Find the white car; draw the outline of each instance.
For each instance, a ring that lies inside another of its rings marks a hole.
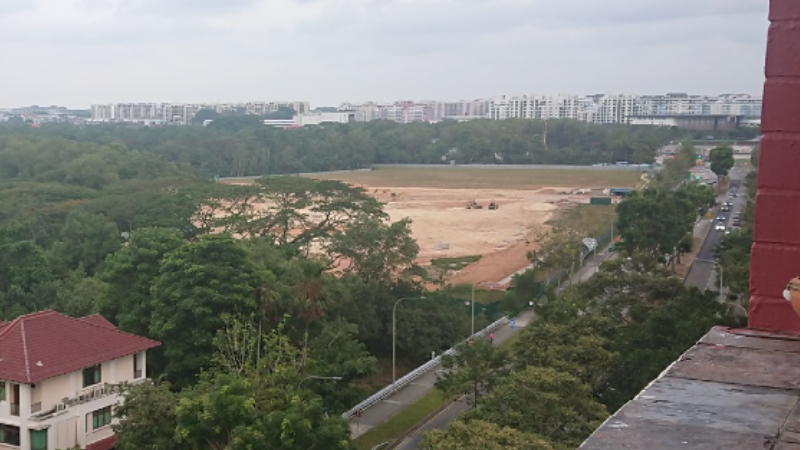
[[[715,230],[718,231],[725,231],[726,229],[726,227],[724,223],[717,223],[715,226]]]

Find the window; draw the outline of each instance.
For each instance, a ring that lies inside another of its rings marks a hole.
[[[42,430],[30,430],[30,446],[31,450],[47,450],[47,429]]]
[[[0,443],[15,446],[20,446],[20,436],[19,427],[12,426],[3,424],[0,424]]]
[[[92,413],[92,429],[95,430],[102,427],[109,425],[111,422],[111,406],[97,410]]]
[[[83,387],[87,387],[93,385],[101,383],[101,368],[100,364],[95,366],[88,367],[83,370]]]
[[[6,382],[4,381],[0,381],[0,401],[6,401]]]

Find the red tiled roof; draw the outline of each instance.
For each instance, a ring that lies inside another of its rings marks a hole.
[[[98,326],[112,330],[117,330],[117,327],[100,314],[96,314],[87,316],[78,318],[78,319]]]
[[[68,317],[54,311],[44,311],[21,316],[0,329],[0,379],[30,384],[144,350],[158,346],[159,342],[117,330],[111,323],[94,315],[78,319]]]
[[[113,449],[117,441],[116,436],[110,436],[110,437],[91,443],[86,446],[86,450],[109,450]]]

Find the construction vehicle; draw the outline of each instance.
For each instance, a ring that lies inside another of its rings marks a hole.
[[[489,203],[488,208],[490,210],[495,210],[499,208],[499,206],[494,200]]]
[[[475,200],[472,200],[468,202],[466,208],[469,209],[482,209],[482,205],[481,207]]]

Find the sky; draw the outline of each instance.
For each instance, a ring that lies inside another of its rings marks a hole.
[[[211,0],[0,0],[0,107],[53,104],[85,108],[94,103],[133,102],[229,102],[263,100],[308,100],[312,107],[364,101],[477,99],[506,95],[567,93],[571,94],[616,93],[653,94],[680,92],[711,95],[734,92],[761,95],[769,2],[762,0]]]

